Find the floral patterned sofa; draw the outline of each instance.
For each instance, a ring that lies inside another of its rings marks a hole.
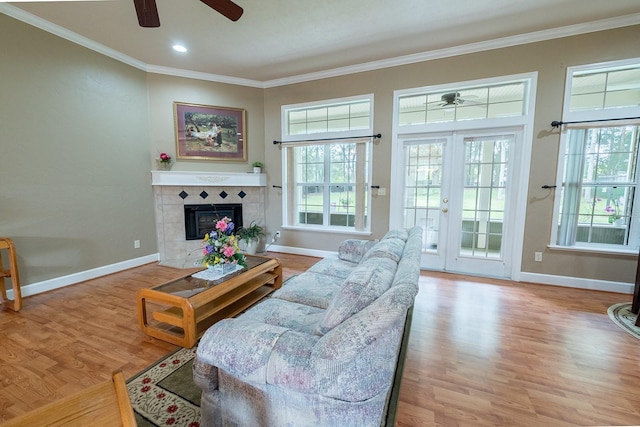
[[[208,330],[199,343],[194,364],[194,380],[202,390],[201,406],[203,426],[378,426],[384,423],[408,312],[418,291],[419,269],[423,229],[416,227],[408,230],[391,230],[378,242],[350,239],[341,243],[336,256],[325,258],[304,273],[292,278],[278,291],[238,317],[220,321]]]

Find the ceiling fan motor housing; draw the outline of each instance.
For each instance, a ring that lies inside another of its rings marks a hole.
[[[442,94],[441,99],[445,104],[445,105],[449,105],[462,104],[464,100],[460,99],[460,95],[461,96],[459,92],[452,92],[450,93]]]

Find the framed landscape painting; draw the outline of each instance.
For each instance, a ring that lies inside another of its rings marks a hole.
[[[222,107],[174,102],[174,117],[176,137],[176,147],[177,159],[186,160],[239,161],[247,161],[247,148],[245,119],[246,113],[244,109]]]

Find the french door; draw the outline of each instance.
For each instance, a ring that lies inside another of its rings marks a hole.
[[[401,209],[405,227],[419,225],[423,227],[423,249],[422,268],[500,277],[510,277],[513,254],[513,202],[520,178],[513,161],[518,158],[522,134],[521,130],[512,128],[416,135],[400,138],[404,153],[403,177],[404,175],[403,204],[391,209]]]

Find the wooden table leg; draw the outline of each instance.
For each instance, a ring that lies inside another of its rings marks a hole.
[[[0,237],[0,297],[2,300],[2,304],[15,311],[19,311],[22,306],[22,301],[19,277],[17,263],[17,258],[14,245],[12,240],[4,237]],[[13,290],[13,300],[9,300],[7,297],[5,283],[5,278],[10,278]],[[9,269],[4,269],[2,262],[2,250],[8,250],[9,256]]]

